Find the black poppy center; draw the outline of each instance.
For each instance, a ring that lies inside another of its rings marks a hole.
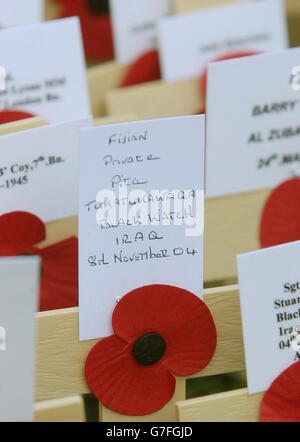
[[[87,3],[90,10],[93,14],[103,14],[109,12],[109,0],[87,0]]]
[[[161,360],[165,353],[167,348],[166,343],[162,336],[156,333],[151,332],[144,335],[139,338],[135,343],[133,347],[133,354],[136,360],[142,365],[147,366],[152,365]]]

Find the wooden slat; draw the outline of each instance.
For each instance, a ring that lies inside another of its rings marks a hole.
[[[119,115],[114,116],[110,117],[111,116],[101,117],[94,119],[94,125],[97,126],[115,124],[119,123],[135,121],[136,120],[136,116],[132,113],[131,114]]]
[[[223,280],[235,278],[237,274],[236,263],[236,255],[242,253],[260,249],[259,238],[259,228],[262,211],[266,201],[270,193],[270,190],[257,191],[233,195],[217,198],[207,199],[205,204],[205,275],[204,277],[206,282]]]
[[[260,405],[263,395],[260,394],[248,396],[247,389],[242,389],[234,391],[207,396],[200,398],[183,401],[177,403],[178,420],[181,422],[254,422],[258,421]]]
[[[32,118],[24,119],[18,121],[0,125],[0,135],[6,135],[12,133],[19,132],[25,130],[31,129],[42,126],[46,124],[46,120],[44,118],[40,117],[34,117]]]
[[[83,400],[81,396],[73,396],[73,397],[49,401],[42,402],[35,404],[35,422],[85,422],[85,409]]]
[[[245,364],[241,320],[238,286],[230,286],[226,287],[204,290],[204,300],[211,311],[216,325],[218,338],[217,347],[215,354],[210,364],[199,374],[192,377],[200,377],[220,374],[237,372],[245,370]]]
[[[78,342],[78,324],[79,320],[78,309],[75,308],[53,312],[38,313],[37,369],[36,374],[36,401],[41,401],[65,397],[89,392],[83,374],[84,362],[89,351],[95,345],[95,341]],[[239,299],[238,290],[236,286],[217,289],[212,289],[205,291],[205,301],[208,305],[215,319],[218,333],[218,347],[212,362],[199,376],[205,376],[224,373],[241,371],[245,369],[239,308]]]
[[[285,0],[286,2],[287,9],[288,13],[292,15],[293,14],[297,15],[300,14],[300,4],[299,0]]]
[[[168,83],[158,81],[122,89],[112,90],[107,93],[106,98],[108,116],[130,113],[134,113],[138,119],[146,119],[167,117],[193,114],[200,110],[204,102],[201,98],[201,91],[198,79],[178,82]]]
[[[247,0],[173,0],[173,12],[178,13],[182,13],[194,11],[198,10],[202,8],[218,6],[234,3],[239,3],[249,1]]]
[[[109,90],[118,88],[125,73],[127,69],[127,65],[121,65],[115,62],[109,62],[98,66],[90,67],[87,72],[87,77],[89,89],[92,110],[94,117],[107,116],[105,98],[106,94]],[[129,112],[123,112],[126,114],[134,112],[130,109]],[[121,110],[116,114],[124,114]]]
[[[88,353],[95,343],[94,341],[79,342],[79,321],[78,308],[58,311],[42,313],[38,314],[38,329],[36,381],[36,394],[35,399],[37,402],[41,401],[68,397],[73,395],[87,393],[88,389],[83,374],[84,366],[84,362]]]
[[[177,401],[182,401],[185,397],[185,379],[181,378],[177,378],[176,390],[172,399],[165,407],[157,412],[147,416],[137,417],[127,416],[116,413],[111,411],[104,407],[100,410],[100,420],[104,422],[177,422],[176,406],[175,405]],[[147,399],[145,397],[145,402]]]
[[[46,239],[43,243],[39,244],[39,247],[44,247],[52,244],[66,239],[72,236],[78,236],[78,218],[76,215],[75,217],[71,217],[56,221],[47,223],[46,228]]]
[[[176,13],[180,13],[189,12],[201,9],[201,8],[218,6],[226,4],[239,3],[245,2],[249,0],[173,0],[173,11]],[[285,0],[287,10],[289,14],[300,14],[300,4],[299,0]]]
[[[59,7],[58,3],[54,0],[44,0],[44,16],[45,20],[49,20],[57,18],[59,14]]]

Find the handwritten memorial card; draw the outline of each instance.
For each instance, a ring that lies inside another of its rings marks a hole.
[[[125,64],[131,62],[148,51],[157,47],[157,20],[163,16],[168,15],[171,11],[171,0],[110,0],[112,19],[116,57],[119,63]]]
[[[79,20],[76,17],[20,27],[4,29],[0,31],[0,40],[1,66],[6,70],[6,84],[4,90],[0,90],[0,111],[6,109],[12,109],[44,117],[50,124],[80,118],[90,113],[90,107],[86,79],[85,66]]]
[[[111,334],[111,315],[118,300],[131,290],[150,284],[166,284],[185,288],[202,298],[203,282],[204,174],[204,146],[205,116],[192,116],[121,124],[81,130],[80,185],[79,229],[80,263],[80,340],[94,339]]]
[[[1,283],[0,302],[0,422],[28,422],[33,420],[35,365],[35,329],[39,287],[40,263],[37,257],[20,257],[18,258],[0,258],[0,279]]]
[[[16,0],[0,0],[0,29],[6,27],[12,26],[16,26],[38,22],[43,20],[43,10],[44,9],[43,0],[28,0],[24,1]]]
[[[296,361],[300,360],[300,242],[295,242],[238,256],[238,271],[240,291],[242,319],[248,383],[248,389],[250,394],[266,391],[277,376]]]
[[[207,163],[206,186],[207,196],[217,196],[274,187],[292,176],[300,166],[300,127],[299,123],[300,101],[300,48],[294,48],[274,54],[269,54],[210,64],[208,72],[207,122]]]
[[[167,81],[174,81],[199,77],[209,62],[213,61],[216,57],[228,55],[241,51],[264,52],[281,50],[288,47],[288,40],[285,11],[283,0],[266,0],[260,1],[226,5],[161,19],[159,25],[159,43],[163,78]]]
[[[60,124],[47,126],[7,135],[0,136],[0,214],[15,211],[26,211],[35,214],[45,222],[76,215],[78,211],[79,152],[79,128],[93,124],[90,117]]]

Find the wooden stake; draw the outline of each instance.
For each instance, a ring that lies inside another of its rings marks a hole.
[[[237,3],[241,3],[249,0],[173,0],[173,11],[176,13],[180,13],[189,12],[201,9],[201,8],[218,6],[228,4]],[[287,10],[289,14],[300,14],[300,2],[297,0],[285,0]]]
[[[108,115],[128,114],[133,112],[140,120],[146,119],[166,117],[188,115],[198,112],[203,106],[203,100],[201,96],[200,79],[169,83],[159,81],[147,83],[140,85],[122,89],[110,90],[106,95],[106,103]]]
[[[35,405],[35,422],[85,422],[85,409],[83,400],[81,396],[76,396],[57,400],[41,402]]]
[[[263,394],[249,395],[248,396],[247,389],[242,389],[240,390],[232,391],[190,400],[177,403],[178,420],[181,422],[257,422],[259,418],[259,410]]]
[[[45,119],[41,117],[34,117],[32,118],[24,119],[18,121],[0,125],[0,136],[18,132],[35,128],[48,124],[47,123]]]

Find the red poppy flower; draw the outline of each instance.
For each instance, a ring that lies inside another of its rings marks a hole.
[[[220,56],[211,61],[213,62],[224,61],[232,59],[245,57],[253,55],[257,55],[259,53],[252,51],[238,51],[240,52],[236,52]],[[202,74],[200,80],[201,91],[201,95],[203,98],[204,102],[206,101],[207,83],[207,78],[208,72],[207,67]],[[201,113],[205,113],[205,104],[204,106],[198,113],[203,114]]]
[[[41,257],[42,265],[40,303],[40,311],[46,311],[74,307],[78,305],[78,265],[77,261],[78,247],[78,243],[77,238],[73,237],[48,247],[38,249],[37,245],[46,239],[46,232],[44,223],[38,218],[30,213],[22,212],[13,212],[0,216],[0,256],[36,255]]]
[[[112,324],[115,335],[106,338],[97,343],[88,356],[85,367],[85,376],[90,389],[103,405],[119,413],[134,416],[140,416],[153,413],[163,407],[172,397],[174,393],[176,381],[174,376],[188,376],[199,372],[210,362],[216,347],[216,328],[211,314],[205,303],[191,293],[183,289],[164,285],[151,285],[134,290],[121,299],[114,311],[112,319]]]
[[[272,384],[268,391],[266,392],[262,401],[260,413],[260,420],[263,422],[300,422],[300,360],[298,362],[292,365],[279,376]]]
[[[295,241],[300,240],[300,178],[294,178],[286,181],[273,190],[267,201],[263,210],[260,227],[260,242],[262,247],[269,247]]]
[[[159,52],[155,49],[145,53],[136,60],[129,68],[120,86],[122,88],[152,81],[161,80],[161,74]]]
[[[4,110],[0,111],[0,124],[4,124],[9,123],[15,121],[21,120],[34,117],[34,115],[30,113],[16,110],[11,110],[7,109],[9,110]]]
[[[62,18],[66,17],[77,16],[80,18],[81,25],[86,57],[92,61],[101,61],[114,58],[113,42],[111,21],[110,18],[108,0],[55,0],[60,7],[60,12],[59,16]]]

